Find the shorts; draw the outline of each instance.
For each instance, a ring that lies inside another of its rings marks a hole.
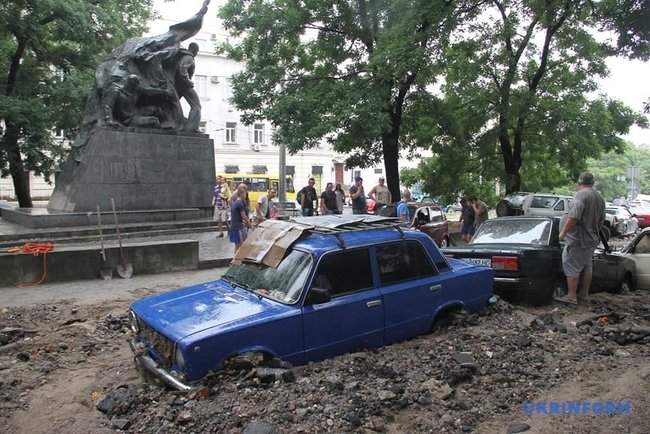
[[[302,216],[305,217],[310,217],[314,215],[314,209],[312,208],[302,208]]]
[[[220,209],[215,207],[214,209],[213,220],[219,222],[228,222],[230,211],[228,208],[224,208]]]
[[[243,227],[238,229],[234,229],[231,227],[228,232],[229,237],[229,241],[235,244],[240,244],[246,240],[248,231],[246,227]]]
[[[475,226],[472,224],[467,224],[463,223],[461,230],[461,234],[464,235],[468,235],[473,236],[475,232]]]
[[[565,276],[574,278],[579,277],[580,274],[584,272],[592,273],[593,265],[593,255],[596,248],[585,248],[578,246],[566,245],[562,253],[562,263]]]

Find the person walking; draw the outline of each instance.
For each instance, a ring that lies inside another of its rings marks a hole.
[[[345,203],[345,193],[343,189],[342,188],[341,184],[336,184],[335,192],[337,209],[336,214],[342,214],[344,205]]]
[[[338,211],[336,194],[333,189],[333,183],[329,182],[326,186],[326,190],[321,194],[320,203],[320,209],[321,215],[329,215],[334,214]]]
[[[273,206],[271,201],[277,196],[277,192],[273,189],[270,189],[267,195],[262,195],[258,200],[256,206],[256,224],[259,224],[265,220],[270,219],[273,213],[272,210]]]
[[[231,223],[229,231],[229,239],[235,246],[235,252],[239,249],[241,245],[245,240],[247,236],[247,232],[251,225],[248,215],[247,194],[247,189],[245,184],[240,184],[236,192],[236,199],[232,201],[231,212]]]
[[[228,231],[229,206],[231,195],[230,187],[222,176],[218,176],[213,191],[213,203],[214,209],[213,218],[217,223],[218,238],[224,238],[224,231]]]
[[[594,175],[589,172],[584,172],[579,176],[577,188],[578,190],[563,223],[559,236],[559,240],[565,240],[565,245],[562,255],[562,263],[567,282],[568,294],[563,297],[556,297],[557,301],[574,305],[578,305],[578,285],[581,281],[581,295],[588,299],[592,278],[592,264],[594,252],[600,241],[600,232],[605,220],[605,202],[601,195],[593,188],[594,182]]]
[[[380,177],[378,180],[378,184],[373,187],[369,192],[368,195],[371,199],[375,201],[375,213],[384,206],[392,203],[392,197],[390,191],[386,186],[384,177]]]
[[[367,214],[367,207],[366,198],[363,185],[363,179],[359,176],[355,178],[355,184],[351,186],[350,191],[350,197],[352,201],[353,214]]]
[[[461,215],[460,219],[461,227],[461,235],[464,242],[468,244],[475,232],[474,219],[475,221],[474,209],[472,205],[471,205],[467,196],[464,196],[461,200]]]
[[[303,187],[298,194],[298,200],[301,206],[302,214],[305,217],[314,215],[314,202],[318,200],[317,192],[314,187],[315,183],[315,178],[309,178],[307,186]]]

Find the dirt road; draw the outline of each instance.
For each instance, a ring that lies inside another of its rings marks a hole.
[[[129,302],[146,294],[168,290],[186,281],[200,282],[212,276],[201,273],[115,283],[126,286],[112,293],[100,291],[101,297],[63,291],[40,295],[35,306],[15,301],[0,311],[0,428],[9,433],[108,433],[120,431],[152,433],[205,432],[240,432],[252,428],[251,423],[278,432],[449,432],[504,433],[516,423],[529,425],[528,433],[650,433],[650,335],[643,335],[650,325],[650,293],[644,292],[618,295],[594,294],[591,306],[575,309],[567,307],[525,308],[501,302],[480,316],[463,317],[440,331],[375,351],[352,354],[294,369],[295,381],[263,382],[244,373],[214,376],[200,394],[183,395],[143,381],[134,368],[126,340],[129,334],[126,312]],[[631,412],[616,415],[596,414],[583,415],[527,414],[522,407],[525,402],[575,401],[631,401]],[[107,394],[116,398],[110,417],[95,407]],[[471,353],[472,363],[461,367],[457,358],[459,353]],[[61,293],[76,300],[61,300]]]

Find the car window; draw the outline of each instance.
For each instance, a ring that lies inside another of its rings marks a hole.
[[[373,287],[372,274],[369,253],[368,249],[355,249],[326,255],[321,261],[316,272],[311,286],[329,290],[331,298],[338,295],[347,294]]]
[[[430,222],[430,218],[428,208],[424,207],[426,208],[419,208],[416,213],[416,223],[419,224],[426,224]]]
[[[646,234],[642,239],[640,239],[635,248],[634,253],[645,254],[646,254],[650,253],[650,235]]]
[[[431,223],[438,223],[443,221],[442,211],[438,209],[430,208],[429,209]]]
[[[556,203],[558,199],[556,197],[544,196],[534,196],[531,203],[530,208],[545,208],[549,209],[553,207]]]
[[[421,244],[415,241],[407,241],[377,246],[376,251],[381,283],[385,285],[431,276],[437,273],[430,260],[428,255],[421,245]]]
[[[546,219],[536,219],[523,218],[519,219],[498,219],[488,220],[482,223],[470,244],[508,244],[512,243],[540,245],[548,245],[551,229],[551,222]]]
[[[559,211],[564,211],[565,209],[564,201],[560,200],[554,208],[554,210]]]

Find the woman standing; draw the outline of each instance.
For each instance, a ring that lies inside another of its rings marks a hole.
[[[345,193],[342,188],[341,184],[336,184],[335,192],[334,192],[336,196],[336,206],[337,210],[334,212],[337,214],[342,214],[345,200]]]

